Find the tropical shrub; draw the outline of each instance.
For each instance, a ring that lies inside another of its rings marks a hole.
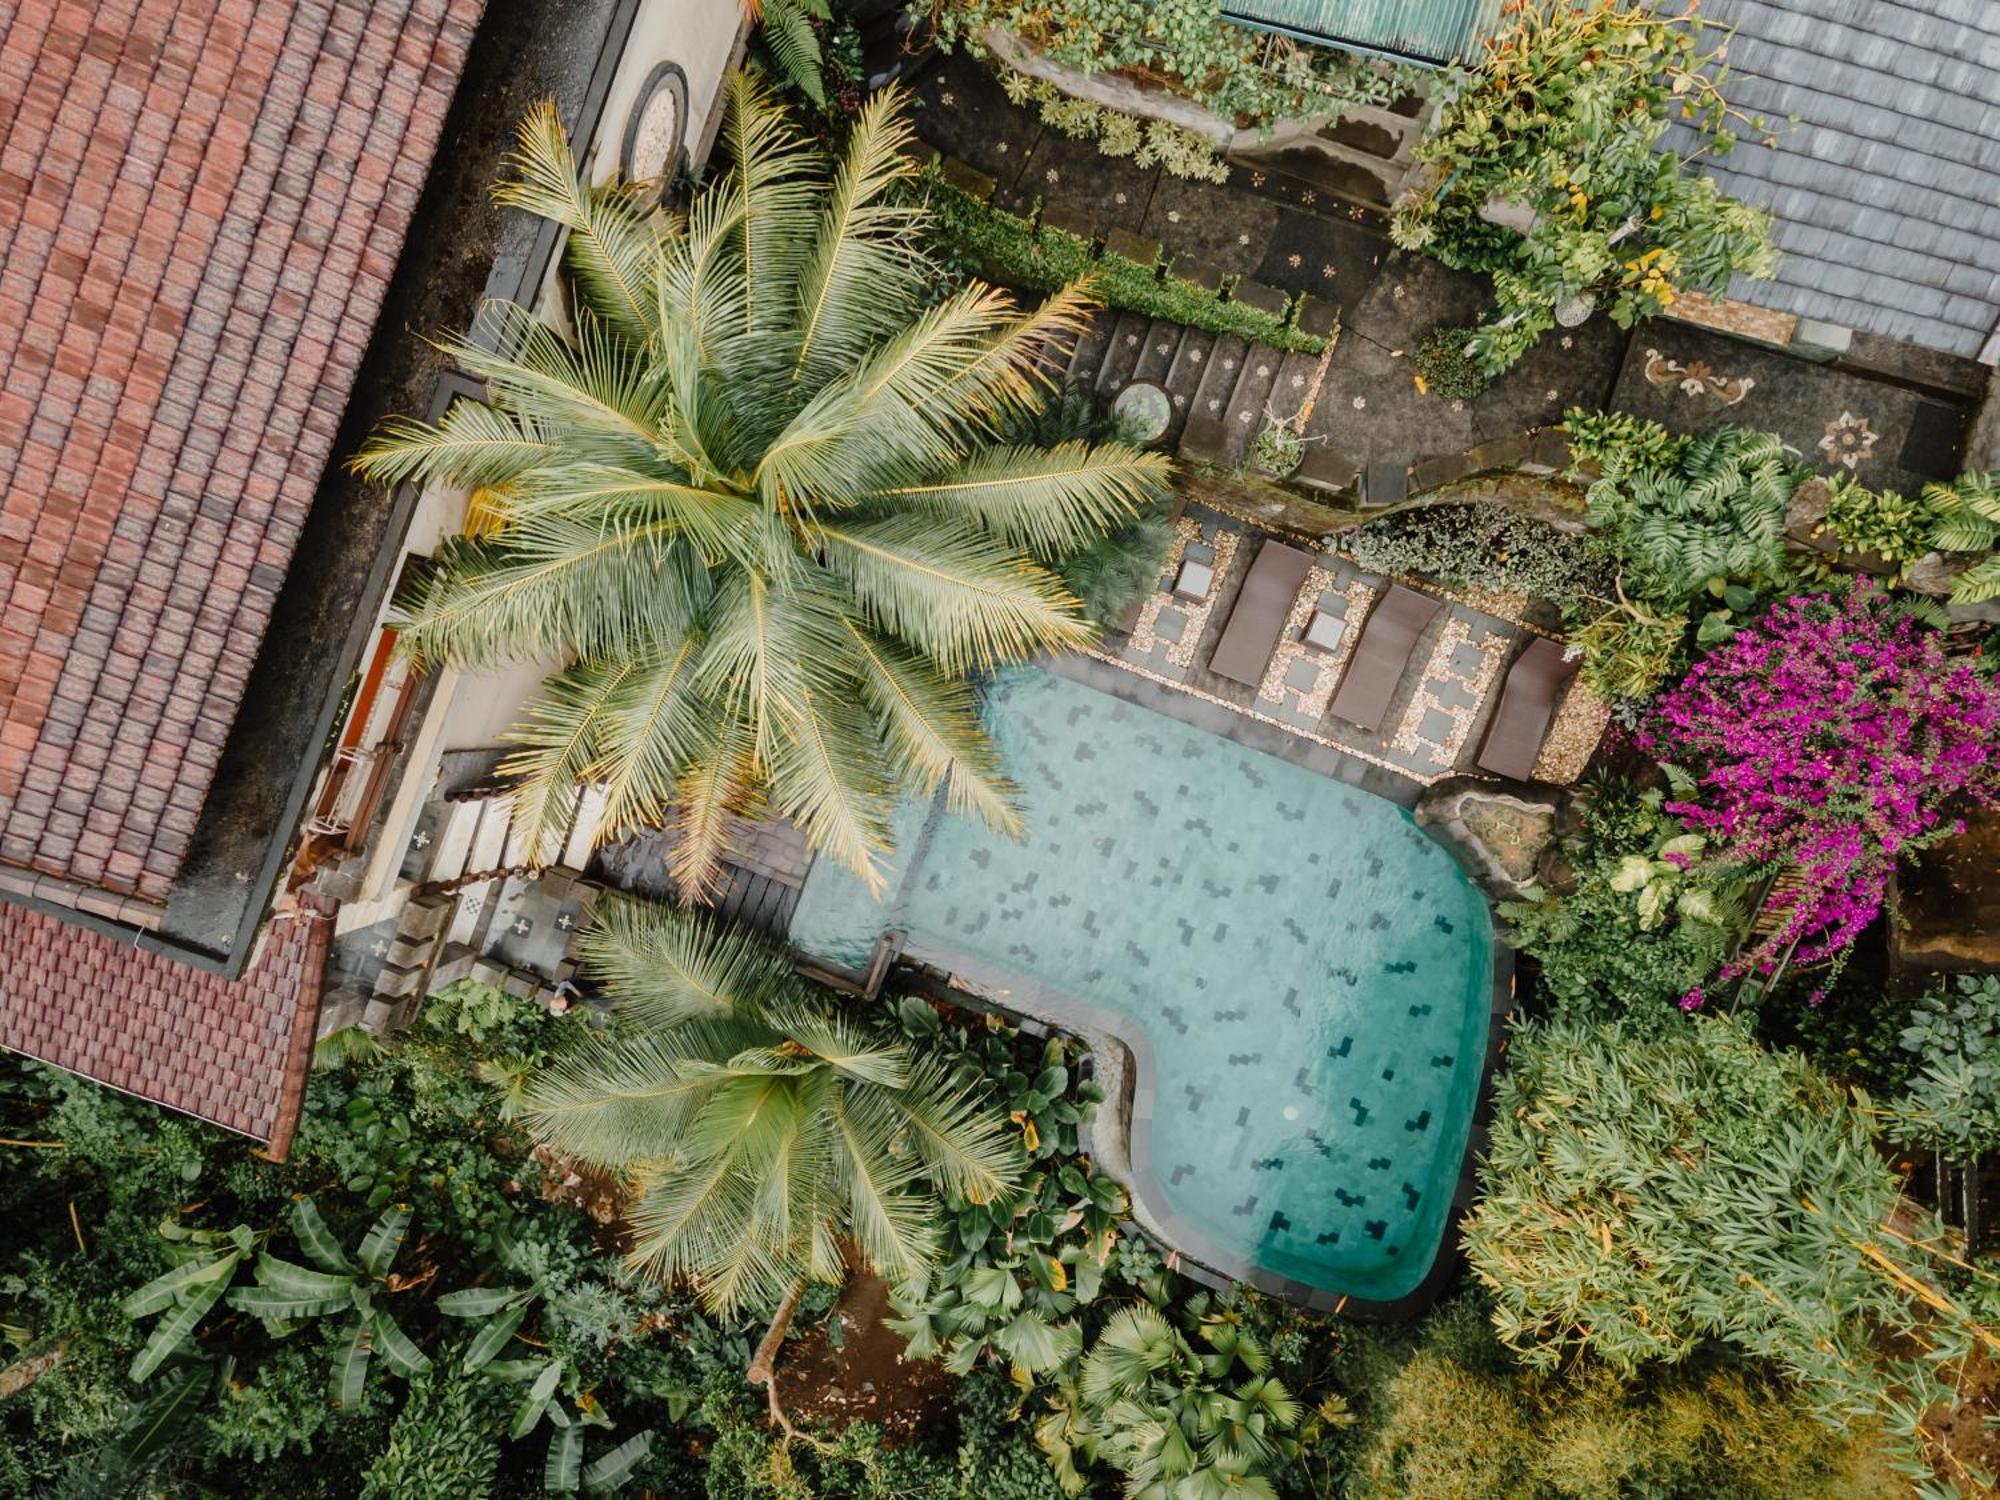
[[[1448,400],[1472,400],[1483,394],[1489,383],[1487,376],[1467,351],[1475,330],[1461,327],[1441,327],[1426,333],[1419,344],[1414,359],[1417,390]]]
[[[1295,1433],[1305,1412],[1271,1370],[1270,1354],[1239,1312],[1199,1292],[1171,1312],[1141,1302],[1113,1313],[1072,1379],[1061,1382],[1053,1395],[1053,1410],[1036,1427],[1037,1440],[1049,1456],[1066,1495],[1086,1493],[1088,1464],[1103,1463],[1125,1477],[1125,1495],[1141,1500],[1147,1495],[1274,1494],[1257,1472],[1296,1452]]]
[[[1607,300],[1613,320],[1623,328],[1668,309],[1683,290],[1722,291],[1733,275],[1767,276],[1776,264],[1768,213],[1721,194],[1712,179],[1686,169],[1704,153],[1724,154],[1735,146],[1734,119],[1710,71],[1719,54],[1699,51],[1702,24],[1692,4],[1681,14],[1614,0],[1509,0],[1502,13],[1510,18],[1442,108],[1416,155],[1433,170],[1432,185],[1397,205],[1391,234],[1405,248],[1426,250],[1453,266],[1492,273],[1497,315],[1474,333],[1475,358],[1489,375],[1504,371],[1554,325],[1557,303],[1585,294]],[[1516,204],[1534,217],[1524,235],[1488,221],[1483,214],[1494,199]],[[1685,158],[1658,147],[1675,118],[1697,131],[1702,145]]]
[[[1931,550],[1937,517],[1928,503],[1890,490],[1874,491],[1861,484],[1850,474],[1842,474],[1833,480],[1827,513],[1820,530],[1833,536],[1845,551],[1878,555],[1901,570]]]
[[[1892,607],[1884,595],[1862,585],[1844,596],[1794,596],[1719,645],[1661,700],[1638,742],[1652,754],[1685,770],[1693,790],[1667,807],[1741,864],[1783,870],[1789,877],[1766,905],[1775,927],[1726,967],[1722,977],[1771,976],[1790,961],[1809,965],[1838,957],[1879,912],[1896,860],[1956,833],[1963,825],[1951,810],[1966,799],[1989,806],[2000,793],[2000,685],[1974,667],[1947,659],[1941,639]]]
[[[1604,561],[1573,538],[1508,506],[1486,503],[1423,505],[1341,533],[1336,545],[1362,568],[1372,572],[1425,575],[1448,585],[1468,586],[1562,602],[1609,587]]]
[[[658,824],[675,829],[674,877],[682,890],[706,895],[718,877],[732,816],[763,799],[796,820],[819,850],[878,883],[897,800],[944,786],[953,805],[1005,830],[1019,827],[1012,794],[979,721],[966,675],[1094,637],[1049,563],[1130,519],[1163,483],[1166,460],[1116,444],[1027,451],[993,441],[992,422],[1039,404],[1041,354],[1083,324],[1083,295],[1060,289],[1029,313],[981,284],[938,295],[939,267],[921,246],[930,218],[910,197],[909,129],[892,90],[864,107],[836,162],[801,137],[768,95],[739,76],[729,83],[724,134],[733,165],[681,218],[651,214],[636,194],[580,180],[553,105],[528,115],[501,199],[564,226],[574,327],[562,332],[514,304],[487,304],[474,335],[444,341],[454,360],[486,383],[487,401],[458,403],[435,424],[393,421],[365,445],[353,466],[376,481],[429,480],[477,488],[489,524],[480,537],[451,540],[403,604],[402,640],[422,662],[565,661],[514,733],[515,814],[545,855],[567,825],[580,782],[604,790],[603,837]]]
[[[1967,472],[1948,484],[1926,484],[1922,495],[1936,518],[1930,540],[1932,545],[1947,552],[1982,554],[1968,569],[1957,577],[1951,599],[1954,604],[1974,604],[2000,597],[2000,472],[1987,473]]]
[[[1356,1500],[1628,1500],[1634,1497],[1729,1497],[1733,1500],[1889,1500],[1909,1492],[1873,1451],[1878,1436],[1866,1426],[1838,1434],[1803,1411],[1794,1389],[1748,1362],[1700,1358],[1629,1381],[1591,1363],[1548,1375],[1522,1369],[1495,1339],[1483,1299],[1469,1294],[1446,1304],[1427,1318],[1418,1347],[1395,1364],[1381,1387],[1366,1394],[1372,1408],[1344,1495]]]
[[[1551,1373],[1584,1358],[1629,1378],[1652,1366],[1680,1364],[1717,1345],[1763,1360],[1798,1386],[1803,1403],[1829,1423],[1879,1420],[1904,1444],[1915,1441],[1924,1409],[1946,1392],[1938,1375],[1974,1347],[2000,1350],[2000,1335],[1981,1325],[1946,1282],[1935,1229],[1892,1230],[1899,1185],[1875,1148],[1866,1105],[1826,1079],[1796,1054],[1764,1051],[1737,1020],[1716,1016],[1664,1027],[1556,1018],[1516,1028],[1507,1071],[1497,1083],[1490,1145],[1480,1168],[1481,1198],[1465,1222],[1465,1251],[1476,1277],[1493,1294],[1495,1330],[1531,1369]],[[1922,1358],[1884,1355],[1889,1338],[1917,1332]]]
[[[1428,71],[1405,65],[1396,66],[1250,29],[1224,19],[1218,0],[1038,0],[1026,5],[994,0],[932,0],[928,7],[937,41],[946,51],[962,49],[981,57],[987,52],[980,34],[989,26],[1012,34],[1059,62],[1088,74],[1121,70],[1168,87],[1230,121],[1259,128],[1287,119],[1336,117],[1355,105],[1387,105],[1415,87]]]
[[[678,909],[619,902],[601,906],[577,948],[584,966],[634,1025],[630,1035],[560,1055],[527,1084],[524,1120],[541,1140],[566,1155],[635,1179],[639,1187],[627,1210],[631,1264],[668,1282],[685,1278],[717,1312],[773,1309],[798,1282],[839,1283],[849,1266],[843,1239],[892,1284],[919,1274],[938,1259],[939,1194],[993,1198],[1008,1192],[1018,1177],[1020,1154],[973,1088],[948,1083],[941,1061],[872,1036],[798,975],[784,949],[745,929],[725,928]]]
[[[1678,467],[1684,459],[1693,438],[1671,432],[1659,422],[1618,411],[1591,412],[1583,408],[1569,408],[1563,415],[1563,428],[1575,459],[1603,465],[1615,464],[1626,469],[1670,470]]]
[[[1913,1057],[1916,1067],[1904,1090],[1885,1110],[1886,1128],[1898,1140],[1966,1162],[2000,1149],[2000,975],[1960,975],[1917,999],[1899,1043]]]

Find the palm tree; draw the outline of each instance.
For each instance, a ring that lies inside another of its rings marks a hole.
[[[783,950],[746,930],[719,926],[702,915],[635,901],[604,904],[580,943],[583,962],[640,1030],[563,1055],[526,1085],[524,1119],[541,1141],[566,1154],[623,1174],[633,1183],[631,1262],[664,1279],[686,1278],[718,1312],[778,1306],[801,1281],[840,1282],[846,1271],[846,1241],[883,1277],[897,1283],[926,1269],[936,1257],[941,1192],[981,1200],[1009,1191],[1021,1166],[1018,1146],[972,1092],[952,1085],[940,1064],[866,1035],[796,974]]]
[[[740,76],[730,81],[724,132],[733,167],[679,219],[652,212],[629,190],[580,182],[553,106],[529,113],[500,198],[566,227],[571,327],[559,332],[514,304],[488,304],[471,334],[441,346],[487,385],[488,401],[458,403],[438,423],[390,422],[353,461],[370,479],[439,481],[472,489],[481,534],[446,544],[431,575],[403,602],[405,639],[417,658],[477,668],[510,661],[565,660],[515,732],[516,815],[542,833],[537,853],[551,856],[580,782],[604,788],[603,837],[669,822],[678,832],[675,877],[691,896],[713,892],[732,816],[767,800],[800,824],[813,842],[878,887],[896,798],[945,786],[953,807],[1015,832],[1014,794],[979,723],[967,675],[1089,642],[1093,630],[1051,566],[1134,516],[1165,484],[1165,460],[1116,443],[1010,444],[995,433],[1041,403],[1040,357],[1079,328],[1088,300],[1071,287],[1028,312],[977,282],[939,295],[949,280],[919,244],[929,218],[908,190],[910,131],[890,93],[869,103],[836,162],[799,136],[767,94]]]

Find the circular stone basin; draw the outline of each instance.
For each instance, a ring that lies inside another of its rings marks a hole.
[[[1165,433],[1172,419],[1171,399],[1166,391],[1156,384],[1141,381],[1128,384],[1113,402],[1112,411],[1130,441],[1143,445],[1158,441]]]
[[[1043,669],[1005,673],[989,687],[984,719],[1021,794],[1027,836],[1018,842],[922,803],[897,819],[899,869],[884,904],[829,860],[813,865],[789,931],[794,947],[858,971],[882,931],[903,931],[907,956],[948,970],[1018,1011],[1119,1036],[1136,1061],[1130,1140],[1135,1195],[1180,1250],[1224,1273],[1323,1306],[1342,1296],[1387,1304],[1417,1292],[1437,1256],[1466,1154],[1493,1006],[1493,931],[1487,903],[1450,855],[1393,802]]]

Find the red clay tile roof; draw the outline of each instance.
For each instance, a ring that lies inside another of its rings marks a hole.
[[[407,232],[483,0],[34,0],[0,7],[0,741],[0,861],[159,901],[178,873]]]
[[[235,982],[27,908],[0,903],[0,1045],[269,1143],[271,1154],[283,1157],[295,1127],[312,1045],[332,916],[313,912],[274,919],[244,977]]]

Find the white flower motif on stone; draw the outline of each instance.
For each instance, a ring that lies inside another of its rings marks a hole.
[[[1560,340],[1560,347],[1566,350],[1574,348],[1574,336],[1567,334],[1563,334]]]
[[[1238,414],[1239,421],[1246,424],[1252,420],[1252,414],[1248,409]]]
[[[1208,403],[1208,409],[1212,412],[1219,410],[1221,406],[1221,402],[1220,398],[1211,398]]]
[[[940,94],[939,98],[942,105],[949,108],[955,104],[955,96],[952,91],[946,90]]]
[[[1060,181],[1058,169],[1051,167],[1045,171],[1044,175],[1047,182],[1052,185],[1056,184]]]
[[[1181,215],[1179,210],[1170,210],[1167,215],[1167,218],[1170,223],[1178,224],[1181,220]]]
[[[1309,205],[1317,201],[1317,192],[1311,189],[1307,189],[1301,194],[1300,199],[1301,203]]]
[[[1295,389],[1301,388],[1305,384],[1305,379],[1302,374],[1296,373],[1290,379],[1290,386]]]
[[[1126,192],[1120,191],[1115,193],[1114,200],[1117,204],[1123,205],[1128,201]]]
[[[1204,357],[1203,351],[1199,349],[1190,350],[1190,359],[1191,363],[1201,363]]]
[[[1173,394],[1172,401],[1175,407],[1181,407],[1185,405],[1185,394]]]
[[[1558,390],[1552,388],[1545,392],[1545,399],[1553,403],[1561,398]]]
[[[1323,278],[1332,278],[1336,276],[1337,272],[1337,268],[1331,263],[1323,263],[1320,272]]]
[[[1233,357],[1225,360],[1224,367],[1226,372],[1231,372],[1235,370],[1237,366],[1237,360]]]
[[[1364,396],[1357,396],[1353,398],[1352,405],[1354,410],[1364,410],[1366,407],[1366,401]]]
[[[1139,336],[1135,333],[1128,333],[1127,338],[1127,342],[1128,346],[1136,346]]]
[[[1266,181],[1266,177],[1264,173],[1260,172],[1253,172],[1251,176],[1251,187],[1262,187]]]
[[[1288,256],[1288,265],[1294,269],[1299,268],[1302,264],[1302,255],[1295,253]]]
[[[1400,284],[1398,284],[1392,287],[1392,296],[1393,300],[1402,301],[1406,294],[1406,287]]]
[[[1452,410],[1455,412],[1463,412],[1465,403],[1462,399],[1455,399],[1452,403]]]
[[[1164,356],[1170,353],[1171,346],[1167,343],[1163,342],[1155,346],[1156,353]]]
[[[1256,373],[1259,378],[1263,378],[1269,375],[1270,371],[1270,367],[1266,364],[1259,364],[1257,368]]]
[[[1002,141],[997,144],[997,150],[1001,153],[1005,153],[1010,149],[1009,142]]]
[[[1243,233],[1238,236],[1238,245],[1247,247],[1251,242],[1250,234]]]

